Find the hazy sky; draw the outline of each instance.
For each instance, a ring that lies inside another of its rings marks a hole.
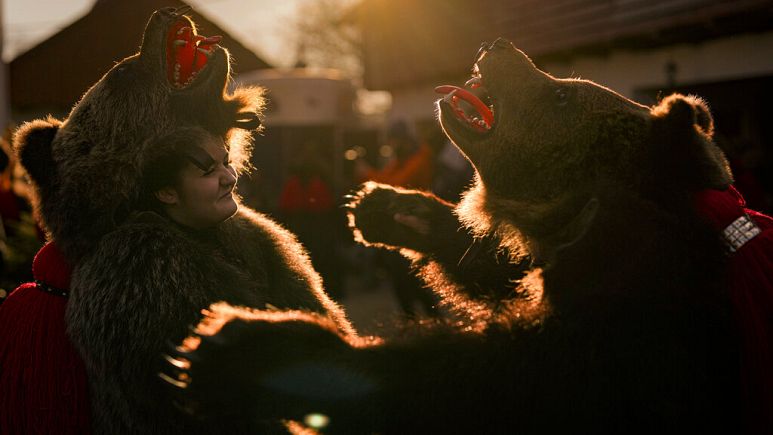
[[[276,65],[285,65],[292,64],[294,57],[293,46],[287,47],[290,37],[289,25],[299,5],[312,0],[189,0],[188,3],[229,32],[230,34],[270,63]],[[1,0],[3,8],[3,33],[4,37],[3,58],[8,61],[18,54],[33,46],[87,13],[95,0]]]

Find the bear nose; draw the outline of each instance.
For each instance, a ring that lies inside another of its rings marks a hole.
[[[500,49],[507,48],[511,47],[511,43],[506,39],[499,37],[489,46],[488,50]]]
[[[179,7],[166,7],[159,9],[159,12],[168,17],[178,16],[190,12],[192,9],[192,7],[188,5],[186,5]]]
[[[185,14],[191,12],[193,8],[191,6],[187,5],[182,5],[184,6],[177,7],[174,12],[176,13],[174,14],[180,15]]]

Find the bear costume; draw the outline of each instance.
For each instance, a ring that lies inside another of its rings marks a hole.
[[[481,48],[467,88],[440,87],[446,97],[438,103],[440,121],[446,134],[476,167],[476,182],[455,210],[428,195],[374,184],[366,185],[351,203],[350,217],[357,237],[364,242],[399,249],[416,260],[424,278],[460,316],[451,323],[409,325],[403,335],[384,340],[347,336],[328,320],[310,312],[249,310],[218,303],[173,357],[167,371],[182,382],[178,398],[199,421],[219,421],[247,432],[264,419],[281,418],[302,421],[327,433],[555,433],[750,432],[742,398],[741,345],[726,273],[728,250],[712,223],[699,213],[694,199],[704,191],[727,192],[732,179],[725,157],[712,141],[712,117],[701,99],[674,94],[649,109],[588,80],[557,79],[537,69],[526,55],[502,39]],[[771,234],[771,221],[755,217],[732,248],[740,253]],[[405,217],[429,221],[429,233]]]
[[[342,310],[323,292],[320,277],[313,269],[305,251],[292,234],[259,213],[242,206],[234,216],[212,228],[199,231],[188,229],[155,212],[136,210],[141,192],[143,169],[164,144],[159,139],[180,128],[197,128],[226,142],[233,166],[244,169],[249,161],[249,133],[260,126],[259,115],[263,102],[259,89],[228,91],[230,55],[218,44],[220,38],[199,36],[185,9],[166,8],[155,12],[147,23],[139,53],[118,63],[84,94],[64,122],[52,118],[26,123],[16,134],[17,152],[37,191],[37,205],[50,238],[72,268],[71,279],[62,285],[70,292],[66,307],[67,333],[83,359],[89,380],[94,432],[101,433],[174,433],[205,429],[198,425],[186,425],[165,395],[158,374],[166,344],[186,337],[190,325],[199,322],[201,310],[218,301],[258,308],[303,309],[318,313],[348,334],[354,333]]]

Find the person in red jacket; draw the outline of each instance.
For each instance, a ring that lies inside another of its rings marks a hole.
[[[361,182],[370,180],[395,186],[408,187],[428,191],[431,187],[433,178],[434,154],[430,145],[424,142],[418,143],[409,132],[406,124],[402,121],[397,121],[388,128],[386,146],[390,147],[393,153],[391,158],[381,169],[374,169],[362,160],[357,160],[355,169],[357,178]]]
[[[343,277],[340,270],[339,247],[343,238],[344,216],[335,205],[332,181],[332,172],[328,163],[330,153],[326,154],[321,144],[310,141],[302,144],[290,168],[288,177],[281,189],[278,201],[278,211],[280,220],[292,231],[310,252],[313,265],[322,276],[327,292],[336,298],[343,296]]]

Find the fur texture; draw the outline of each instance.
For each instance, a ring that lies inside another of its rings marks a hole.
[[[329,416],[329,433],[442,433],[677,432],[742,431],[737,335],[723,277],[724,249],[718,237],[694,212],[690,196],[698,189],[726,188],[732,179],[723,156],[711,140],[711,118],[703,101],[675,94],[650,109],[586,80],[556,79],[537,69],[529,58],[506,41],[499,40],[484,50],[475,67],[493,102],[494,127],[485,133],[468,127],[445,100],[438,103],[440,121],[446,133],[477,169],[476,183],[456,209],[459,222],[450,221],[446,206],[420,193],[366,185],[352,205],[352,223],[366,243],[410,249],[412,257],[427,264],[461,299],[439,286],[441,297],[472,321],[433,325],[419,324],[400,338],[369,342],[337,332],[322,320],[305,313],[255,311],[216,306],[177,355],[186,367],[180,374],[188,387],[178,391],[183,402],[196,404],[196,415],[203,421],[229,422],[246,431],[262,419],[283,418],[300,419],[315,412]],[[459,240],[472,237],[455,229],[464,225],[473,236],[497,242],[502,250],[484,250],[476,267],[460,272]],[[389,218],[397,211],[440,223],[430,240],[420,240]],[[498,291],[481,292],[469,284],[487,276],[492,263],[497,276],[517,279]],[[235,393],[209,401],[210,395],[222,388]],[[497,252],[510,260],[497,264]]]
[[[129,433],[140,429],[144,433],[166,433],[194,429],[184,426],[170,402],[166,400],[157,375],[162,367],[162,354],[167,351],[169,340],[181,340],[201,317],[200,311],[215,301],[226,301],[235,305],[265,308],[274,307],[282,309],[303,308],[331,317],[339,328],[352,332],[342,312],[323,292],[320,277],[314,272],[306,254],[291,234],[257,213],[244,209],[228,223],[210,230],[196,232],[183,228],[152,212],[139,213],[103,238],[93,252],[82,261],[73,277],[72,288],[79,290],[72,293],[68,315],[69,334],[80,349],[89,370],[95,427],[110,433]]]
[[[206,67],[192,86],[181,90],[173,88],[166,79],[165,47],[168,27],[178,20],[185,20],[190,27],[196,27],[187,17],[176,14],[172,7],[154,13],[147,25],[140,52],[118,63],[84,94],[64,122],[50,118],[25,124],[16,132],[15,143],[23,165],[35,183],[38,206],[46,228],[68,258],[77,263],[102,236],[120,224],[126,217],[139,192],[140,165],[149,145],[176,127],[190,125],[202,126],[215,136],[229,137],[230,153],[240,170],[248,160],[248,136],[236,130],[243,118],[257,118],[263,104],[259,89],[240,89],[229,95],[225,91],[229,73],[229,54],[221,48],[214,51]]]
[[[153,212],[137,213],[133,210],[140,194],[141,166],[160,137],[179,127],[196,126],[226,140],[233,165],[243,170],[249,159],[249,130],[259,126],[258,117],[263,101],[259,89],[241,89],[232,94],[226,92],[229,75],[229,55],[225,49],[215,46],[206,66],[191,85],[183,89],[173,87],[167,79],[166,48],[170,26],[196,26],[172,7],[155,12],[146,27],[140,52],[118,63],[82,97],[64,122],[52,119],[29,122],[17,132],[18,154],[36,186],[38,206],[48,231],[74,267],[67,313],[68,333],[85,361],[90,379],[95,431],[99,433],[178,433],[199,427],[183,423],[161,390],[157,374],[168,340],[181,339],[201,317],[200,311],[218,301],[260,308],[305,309],[319,313],[348,334],[354,333],[340,308],[327,297],[304,249],[294,236],[269,219],[242,206],[235,216],[204,232],[187,231]]]
[[[349,223],[356,241],[368,246],[398,250],[412,261],[426,285],[441,296],[440,302],[458,316],[460,324],[471,325],[488,318],[501,307],[501,301],[509,299],[531,263],[528,257],[513,261],[508,249],[500,247],[498,239],[493,236],[475,237],[462,226],[454,213],[453,205],[442,200],[429,193],[389,186],[372,182],[363,184],[349,204]],[[429,233],[422,233],[411,227],[395,223],[395,214],[417,217],[428,224]]]

